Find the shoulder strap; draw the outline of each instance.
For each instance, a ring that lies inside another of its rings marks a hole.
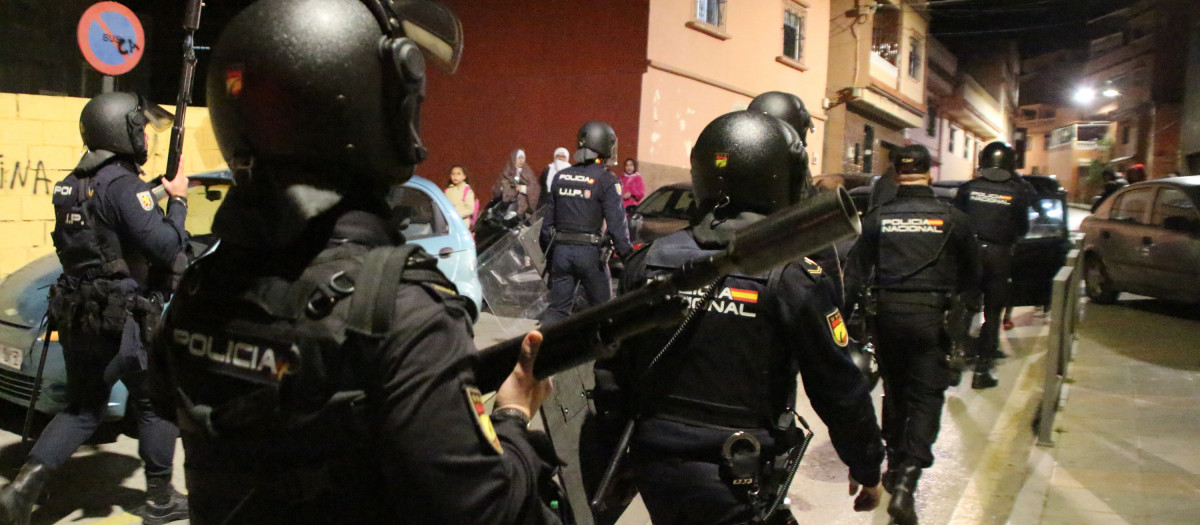
[[[437,269],[436,259],[428,256],[418,244],[407,244],[400,246],[387,246],[374,248],[365,255],[355,285],[356,291],[352,297],[347,322],[347,329],[352,332],[368,336],[382,337],[390,330],[396,298],[401,282],[426,283],[457,293],[456,286]]]

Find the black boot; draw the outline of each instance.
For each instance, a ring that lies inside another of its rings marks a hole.
[[[11,525],[29,525],[33,507],[44,485],[50,474],[50,469],[39,463],[27,462],[22,467],[15,479],[0,490],[0,524]]]
[[[998,380],[989,370],[979,371],[977,370],[974,375],[971,385],[973,389],[985,389],[994,387],[998,385]]]
[[[157,477],[147,477],[147,494],[143,520],[143,525],[159,525],[188,518],[188,506],[187,497],[174,490],[169,478]]]
[[[898,472],[888,508],[888,513],[891,517],[891,523],[898,525],[917,525],[914,495],[921,472],[921,468],[907,464]]]

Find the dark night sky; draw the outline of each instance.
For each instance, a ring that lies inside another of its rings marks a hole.
[[[933,17],[931,33],[953,50],[957,43],[971,41],[1018,40],[1024,58],[1063,48],[1086,46],[1090,38],[1084,25],[1087,21],[1133,3],[1134,0],[930,0],[922,5],[931,10]]]

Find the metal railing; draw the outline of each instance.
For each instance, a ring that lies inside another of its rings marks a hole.
[[[1051,319],[1048,346],[1046,354],[1044,386],[1037,427],[1037,446],[1053,446],[1053,433],[1055,416],[1063,401],[1064,385],[1075,342],[1075,330],[1079,320],[1081,272],[1080,266],[1081,258],[1079,249],[1072,249],[1067,255],[1065,263],[1053,279],[1051,305],[1049,314]]]

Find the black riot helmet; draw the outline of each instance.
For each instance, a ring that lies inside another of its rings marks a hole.
[[[427,154],[419,136],[419,114],[425,88],[427,59],[451,73],[456,69],[462,51],[462,23],[444,5],[426,0],[260,0],[239,13],[226,27],[214,47],[207,77],[208,104],[218,145],[235,174],[247,175],[258,166],[318,166],[321,173],[304,175],[304,183],[360,192],[364,182],[393,185],[407,180]],[[293,182],[283,175],[282,185]]]
[[[981,151],[979,161],[979,169],[994,168],[1002,169],[1011,173],[1015,172],[1016,166],[1016,152],[1014,148],[1005,142],[999,141],[988,143]]]
[[[702,213],[715,210],[718,218],[731,217],[743,210],[766,215],[796,202],[804,196],[802,188],[805,183],[806,166],[796,158],[794,130],[781,120],[756,111],[737,111],[717,118],[702,130],[691,153],[691,169],[694,191]]]
[[[761,112],[781,119],[789,124],[799,133],[801,142],[807,147],[807,134],[813,127],[812,119],[803,102],[799,97],[793,94],[779,91],[773,91],[760,94],[751,101],[747,110]]]
[[[617,137],[612,127],[603,121],[589,121],[581,126],[577,135],[578,161],[590,161],[594,159],[608,159],[617,157]]]
[[[148,155],[145,137],[145,125],[150,124],[158,131],[162,131],[170,127],[173,117],[169,112],[134,93],[110,92],[95,97],[84,106],[80,118],[80,132],[85,145],[92,152],[104,151],[130,158],[140,165],[146,162]]]

